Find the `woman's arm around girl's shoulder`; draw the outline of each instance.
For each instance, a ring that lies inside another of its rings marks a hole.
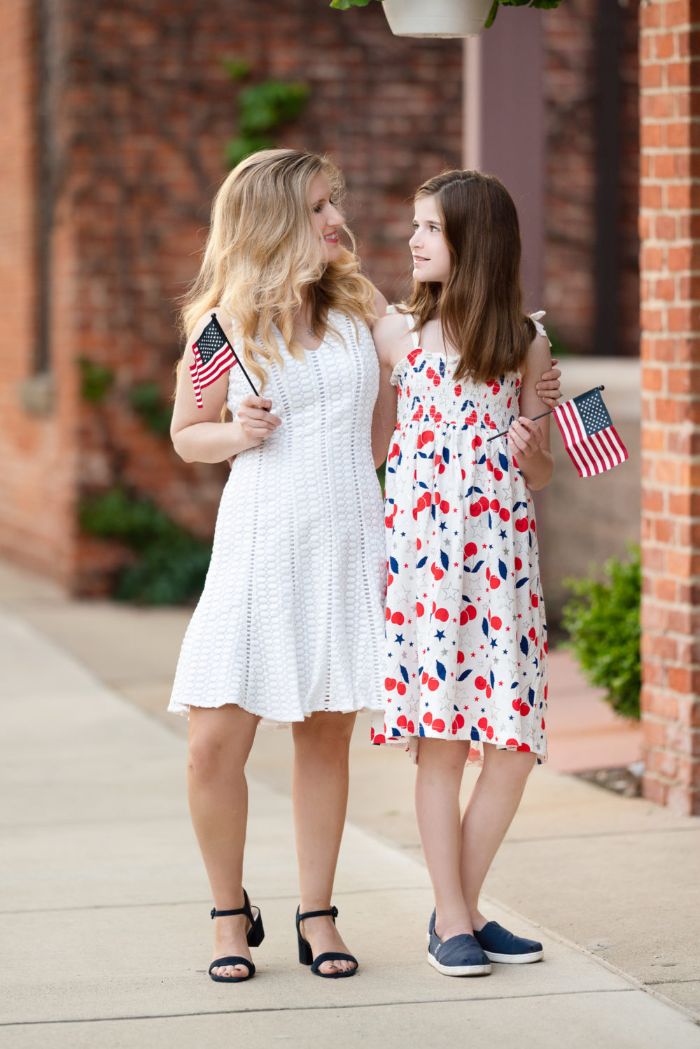
[[[530,490],[539,490],[550,482],[553,472],[553,458],[550,448],[550,435],[549,415],[534,421],[534,417],[547,410],[547,405],[538,397],[536,386],[542,374],[551,368],[552,364],[549,342],[546,336],[538,334],[531,343],[524,363],[519,404],[521,417],[513,423],[508,434],[508,441]]]
[[[397,362],[410,351],[411,341],[405,316],[394,312],[386,312],[386,299],[383,314],[379,315],[372,328],[372,333],[376,348],[380,369],[380,379],[378,396],[374,411],[372,430],[372,447],[375,466],[380,466],[386,458],[389,443],[396,424],[397,398],[396,389],[391,383],[392,372]]]
[[[194,360],[193,345],[210,319],[209,312],[197,322],[187,339],[183,354],[178,366],[175,399],[170,429],[171,438],[175,451],[185,462],[219,463],[259,444],[277,428],[281,421],[269,412],[271,401],[253,396],[243,398],[235,421],[222,422],[227,397],[229,376],[227,372],[201,390],[202,406],[197,405],[191,371]]]

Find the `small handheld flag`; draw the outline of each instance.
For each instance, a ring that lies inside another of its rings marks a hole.
[[[587,477],[598,475],[628,460],[628,452],[613,424],[600,392],[601,387],[596,387],[555,407],[553,413],[563,438],[566,449],[580,476]]]
[[[190,366],[190,371],[195,393],[197,408],[203,408],[202,389],[210,385],[238,363],[254,394],[259,397],[258,391],[235,353],[217,318],[216,313],[212,313],[210,322],[204,327],[197,340],[192,345],[194,359]]]

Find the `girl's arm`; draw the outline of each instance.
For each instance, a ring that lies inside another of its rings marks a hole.
[[[228,372],[202,391],[203,407],[197,408],[189,367],[194,358],[191,344],[195,340],[191,337],[178,367],[176,394],[170,430],[171,439],[176,452],[186,462],[216,463],[224,461],[261,443],[281,424],[281,420],[268,412],[272,401],[252,395],[242,399],[235,421],[221,422],[228,389]]]
[[[372,331],[379,361],[380,371],[379,391],[374,411],[372,426],[372,448],[375,467],[380,467],[387,457],[389,443],[396,424],[397,404],[397,396],[396,389],[390,382],[392,372],[395,365],[411,348],[411,342],[408,336],[406,321],[402,315],[386,314],[375,322]]]
[[[521,417],[513,422],[508,433],[508,440],[512,451],[530,489],[538,490],[546,486],[551,479],[553,471],[553,457],[550,450],[549,433],[549,416],[533,421],[532,417],[546,409],[546,403],[538,397],[536,386],[543,372],[552,367],[548,340],[539,334],[530,345],[526,361],[519,402]]]

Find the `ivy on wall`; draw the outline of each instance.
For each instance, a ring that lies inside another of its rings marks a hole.
[[[307,104],[310,94],[310,87],[302,82],[291,82],[269,79],[240,89],[237,99],[238,116],[237,114],[238,133],[225,145],[225,158],[228,165],[232,168],[252,153],[262,149],[272,148],[276,144],[272,134],[279,128],[299,117]],[[247,80],[252,72],[250,66],[244,59],[230,58],[224,61],[224,67],[234,83]]]

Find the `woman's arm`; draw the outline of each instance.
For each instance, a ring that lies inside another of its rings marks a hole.
[[[551,358],[548,340],[539,334],[531,344],[527,356],[519,403],[521,417],[512,424],[508,434],[511,449],[530,489],[539,490],[550,482],[553,472],[553,457],[550,450],[549,435],[549,416],[533,421],[533,417],[546,410],[547,404],[537,396],[537,385],[543,372],[551,368]]]
[[[170,430],[171,439],[176,452],[186,462],[216,463],[224,461],[261,443],[281,424],[281,420],[268,412],[272,401],[250,395],[242,400],[235,421],[222,422],[221,417],[226,401],[228,385],[228,372],[202,390],[203,408],[197,406],[189,366],[193,362],[192,339],[188,339],[188,345],[179,364],[175,401]]]
[[[412,348],[405,318],[401,314],[384,314],[373,325],[373,335],[378,357],[380,369],[379,391],[374,411],[372,427],[372,448],[375,466],[379,467],[386,459],[390,440],[396,424],[397,404],[397,391],[390,381],[395,364]]]

